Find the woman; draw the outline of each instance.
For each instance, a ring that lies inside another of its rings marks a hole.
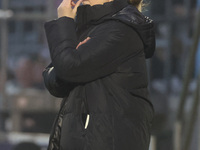
[[[46,87],[52,95],[63,98],[60,110],[54,124],[50,139],[48,150],[148,150],[150,138],[150,130],[154,113],[153,107],[148,96],[147,83],[148,85],[145,58],[150,58],[153,54],[155,46],[154,26],[152,20],[146,17],[140,12],[142,3],[141,0],[132,0],[127,2],[126,0],[83,0],[76,3],[71,0],[63,0],[58,9],[58,19],[47,22],[44,25],[52,62],[44,71],[43,74]],[[78,6],[82,3],[84,5]]]

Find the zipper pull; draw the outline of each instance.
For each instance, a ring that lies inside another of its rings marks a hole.
[[[87,129],[89,122],[90,115],[88,113],[87,116],[85,125],[85,129]]]

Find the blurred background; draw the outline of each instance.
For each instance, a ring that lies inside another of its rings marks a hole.
[[[62,0],[0,0],[0,150],[45,150],[48,144],[49,133],[60,104],[61,99],[57,99],[50,95],[44,87],[43,80],[41,73],[50,60],[47,43],[44,31],[44,22],[57,18],[56,9]],[[156,25],[156,38],[157,44],[155,54],[152,59],[147,60],[149,72],[149,87],[151,98],[155,108],[155,117],[152,132],[151,145],[150,150],[200,150],[200,120],[199,109],[200,79],[199,75],[200,65],[200,42],[199,38],[200,32],[200,0],[152,0],[144,10],[144,14],[148,16],[154,20]]]

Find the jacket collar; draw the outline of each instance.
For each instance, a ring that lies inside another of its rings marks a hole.
[[[102,5],[96,5],[92,6],[88,5],[82,5],[78,7],[77,11],[77,15],[75,20],[79,29],[88,24],[92,24],[96,22],[105,17],[110,16],[111,16],[122,9],[128,5],[127,1],[125,0],[113,0],[115,1],[105,3]]]

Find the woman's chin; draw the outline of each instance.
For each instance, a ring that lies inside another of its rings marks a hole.
[[[86,0],[83,0],[82,4],[85,5],[90,5],[90,2]]]

